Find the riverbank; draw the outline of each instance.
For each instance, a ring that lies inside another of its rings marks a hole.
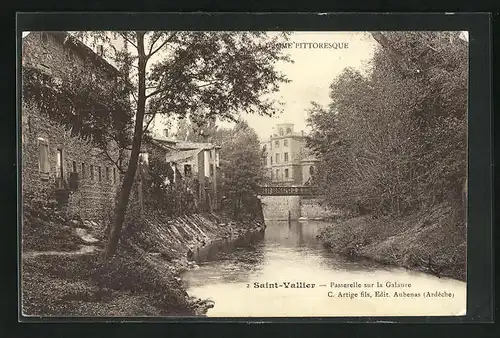
[[[101,316],[105,317],[134,316],[202,315],[213,305],[209,302],[191,297],[186,292],[178,274],[195,266],[190,253],[219,239],[234,239],[249,231],[259,231],[264,225],[258,222],[236,222],[221,214],[197,214],[171,218],[151,213],[136,219],[133,225],[125,229],[119,250],[113,259],[106,266],[100,261],[105,244],[105,229],[97,223],[66,219],[57,213],[49,216],[38,213],[25,215],[23,225],[23,247],[21,267],[22,303],[22,313],[27,316]]]
[[[402,267],[412,270],[428,273],[441,277],[447,277],[463,281],[466,281],[466,228],[460,215],[454,208],[446,204],[442,204],[407,216],[398,218],[390,217],[373,218],[368,216],[354,218],[336,222],[319,233],[318,237],[329,250],[346,256],[366,258],[385,264]]]

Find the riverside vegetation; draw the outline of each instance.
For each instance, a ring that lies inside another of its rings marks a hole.
[[[105,153],[107,144],[117,143],[120,148],[120,158],[109,158],[123,175],[116,202],[109,218],[93,228],[82,221],[67,218],[46,201],[40,204],[28,198],[23,189],[23,245],[22,270],[23,312],[27,315],[153,315],[197,313],[196,306],[192,305],[169,266],[177,266],[176,259],[183,261],[187,243],[197,240],[194,234],[201,231],[211,238],[236,236],[241,230],[260,229],[262,221],[248,221],[246,204],[257,206],[255,198],[239,198],[230,180],[241,181],[247,191],[253,189],[252,178],[242,178],[241,173],[226,172],[223,179],[228,183],[221,187],[223,208],[237,197],[237,203],[222,210],[219,215],[197,215],[195,210],[171,212],[147,206],[146,212],[140,213],[132,208],[142,142],[156,117],[190,119],[200,128],[208,121],[238,121],[240,111],[271,117],[282,110],[271,94],[278,92],[281,84],[290,81],[275,67],[278,62],[291,62],[275,42],[287,38],[287,34],[274,37],[262,32],[184,32],[148,31],[72,32],[66,39],[79,39],[93,47],[100,45],[107,60],[116,65],[119,75],[115,86],[110,87],[102,78],[93,79],[89,71],[69,72],[60,79],[27,75],[23,80],[23,99],[32,98],[42,111],[51,112],[48,117],[72,129],[75,135],[91,138]],[[170,253],[168,264],[152,263],[148,256],[157,257],[160,252],[149,254],[142,240],[148,237],[148,217],[156,218],[161,224],[171,223],[172,239],[181,237],[179,248]],[[183,195],[170,191],[166,207],[183,207]],[[73,111],[89,112],[75,123]],[[94,246],[80,243],[89,236]],[[166,189],[156,186],[153,190],[165,194]],[[229,148],[229,155],[240,153]],[[232,158],[220,159],[233,164]]]
[[[309,123],[313,131],[308,142],[322,161],[315,179],[330,206],[346,210],[347,217],[321,232],[318,236],[330,250],[353,256],[364,256],[383,262],[462,280],[466,278],[466,270],[467,116],[467,60],[468,42],[461,37],[459,32],[379,32],[370,34],[379,44],[367,73],[348,68],[332,82],[331,89],[331,104],[326,108],[313,103],[310,113]]]
[[[250,231],[261,231],[264,223],[257,221],[233,221],[223,213],[180,215],[172,218],[153,211],[134,217],[128,217],[119,250],[112,260],[103,265],[102,261],[107,231],[97,223],[68,218],[49,206],[45,208],[25,206],[22,269],[22,313],[29,316],[136,316],[203,315],[212,305],[210,301],[193,298],[187,294],[179,276],[182,271],[197,266],[189,257],[189,252],[208,245],[213,241],[220,239],[233,240]],[[133,202],[131,210],[137,212],[138,204]]]
[[[171,167],[155,158],[151,158],[148,173],[141,178],[145,204],[140,208],[137,192],[140,184],[136,181],[117,253],[110,261],[103,260],[106,242],[113,219],[113,211],[109,209],[109,219],[102,220],[102,224],[68,217],[56,207],[56,201],[44,201],[34,198],[25,198],[22,238],[22,313],[29,316],[136,316],[203,315],[213,305],[210,301],[189,297],[179,276],[184,270],[195,267],[193,257],[197,250],[220,240],[231,241],[251,232],[264,230],[262,210],[256,195],[256,185],[246,185],[245,199],[236,199],[233,176],[235,167],[222,168],[225,179],[220,180],[220,200],[225,201],[239,200],[239,204],[224,203],[216,213],[200,213],[189,197],[189,188],[183,180],[172,186],[165,183]],[[224,142],[221,160],[232,162],[239,161],[247,149],[248,136],[255,142],[259,142],[254,132],[245,124],[234,127],[234,139],[229,149]],[[248,166],[256,165],[247,173],[255,177],[260,165],[257,146],[254,155],[247,158]],[[242,184],[246,184],[247,180],[241,180]]]

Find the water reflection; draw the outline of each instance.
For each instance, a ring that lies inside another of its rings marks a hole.
[[[423,314],[432,315],[429,311],[442,311],[453,314],[462,311],[465,306],[465,283],[435,277],[402,269],[385,267],[368,260],[353,260],[328,252],[316,238],[317,230],[329,224],[312,220],[306,223],[273,221],[268,223],[265,232],[251,233],[234,242],[222,241],[210,247],[201,250],[197,257],[199,269],[188,271],[183,276],[189,294],[203,298],[209,298],[215,300],[215,307],[209,311],[208,316],[310,316],[391,315],[406,314],[417,315],[420,308]],[[354,281],[373,283],[380,281],[412,282],[415,286],[411,291],[426,290],[452,290],[457,296],[453,299],[441,299],[431,300],[422,298],[402,301],[397,299],[358,299],[350,301],[328,297],[326,287],[309,290],[263,289],[253,288],[254,283],[277,282],[309,282],[326,285],[332,282],[348,283]]]
[[[234,240],[230,240],[226,239],[217,241],[206,247],[198,249],[193,258],[199,263],[208,262],[216,260],[222,260],[232,258],[239,252],[245,252],[249,255],[242,255],[241,260],[243,261],[247,259],[253,260],[253,252],[258,250],[260,245],[259,243],[264,237],[264,231],[257,232],[250,232]]]
[[[188,282],[189,287],[193,287],[213,283],[234,283],[246,280],[251,273],[256,273],[260,268],[264,259],[262,241],[264,238],[264,231],[248,233],[237,239],[232,241],[226,240],[221,240],[199,250],[195,253],[194,258],[200,267],[199,269],[186,272],[182,279]]]

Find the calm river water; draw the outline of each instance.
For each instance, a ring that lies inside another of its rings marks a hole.
[[[429,315],[464,315],[466,298],[466,284],[452,279],[441,279],[430,275],[408,271],[403,269],[383,267],[370,261],[351,261],[326,251],[316,239],[317,230],[328,224],[312,220],[306,223],[268,222],[265,232],[249,234],[238,241],[231,243],[221,242],[200,253],[199,268],[187,272],[182,276],[190,295],[214,300],[215,305],[206,315],[217,317],[282,317],[305,316],[366,316]],[[404,293],[396,297],[395,292]]]

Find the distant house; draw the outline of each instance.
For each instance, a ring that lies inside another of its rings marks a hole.
[[[114,207],[115,199],[121,180],[119,171],[115,165],[91,139],[82,137],[79,132],[82,122],[77,106],[73,108],[66,122],[52,117],[53,107],[40,106],[36,98],[23,96],[21,112],[22,158],[22,194],[26,203],[36,200],[43,201],[54,199],[58,202],[60,208],[70,214],[79,216],[84,219],[101,220],[110,209]],[[61,81],[71,75],[82,72],[101,83],[115,82],[119,71],[90,48],[65,32],[32,32],[22,38],[22,73],[33,71],[57,81]],[[120,151],[115,143],[109,145],[108,154],[118,160]],[[47,86],[40,80],[39,87]],[[101,90],[96,83],[96,91]],[[100,105],[99,101],[90,104]],[[62,95],[55,91],[53,95]]]
[[[262,161],[272,185],[281,185],[285,186],[296,185],[305,185],[307,181],[310,183],[310,176],[314,173],[316,165],[318,161],[306,146],[306,135],[302,132],[294,132],[294,124],[285,123],[275,125],[273,134],[265,141],[261,143],[262,157]]]
[[[197,198],[207,209],[212,210],[217,207],[218,201],[216,200],[217,192],[217,178],[216,173],[219,166],[219,147],[211,143],[202,143],[183,141],[168,137],[168,132],[164,130],[164,134],[160,137],[157,136],[143,143],[142,155],[144,158],[152,156],[162,160],[171,165],[174,175],[173,179],[174,183],[179,180],[188,180],[195,181],[197,186]]]

